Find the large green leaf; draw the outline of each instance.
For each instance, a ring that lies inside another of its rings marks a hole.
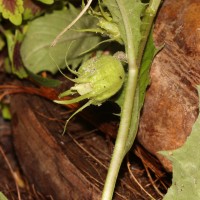
[[[67,60],[68,64],[70,64],[75,68],[82,60],[85,56],[79,56],[79,54],[89,49],[98,44],[100,38],[95,34],[78,31],[74,29],[81,29],[90,28],[96,26],[97,20],[91,16],[86,15],[81,18],[73,27],[73,28],[65,33],[54,47],[49,47],[52,42],[55,38],[72,20],[76,18],[80,11],[69,5],[69,8],[61,11],[55,11],[52,13],[39,18],[30,23],[26,36],[22,44],[21,49],[21,53],[22,59],[26,67],[31,71],[35,73],[46,70],[53,73],[57,72],[57,68],[56,64],[62,69],[66,67],[65,60],[66,53],[68,50]],[[54,62],[51,60],[49,53],[54,58]],[[71,46],[68,52],[69,45]]]
[[[192,131],[190,135],[184,145],[180,148],[173,151],[168,151],[160,152],[172,161],[173,169],[173,176],[172,185],[168,190],[167,194],[165,195],[164,200],[199,200],[200,198],[200,143],[200,115],[199,115],[194,125],[193,126]],[[200,97],[200,86],[198,86],[198,91]]]

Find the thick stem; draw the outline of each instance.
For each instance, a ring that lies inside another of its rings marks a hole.
[[[127,37],[127,41],[129,41],[126,49],[128,60],[129,65],[128,78],[125,95],[122,111],[121,115],[121,119],[118,132],[114,150],[113,154],[106,179],[102,196],[102,200],[111,200],[112,198],[116,182],[121,164],[125,155],[126,143],[129,131],[133,106],[134,98],[135,91],[137,86],[138,68],[136,64],[136,56],[132,34],[130,27],[129,20],[126,11],[123,6],[123,0],[116,0],[122,16]]]
[[[115,185],[121,164],[125,155],[126,143],[127,138],[129,130],[130,123],[132,111],[132,104],[134,96],[134,92],[136,87],[137,81],[138,71],[137,69],[133,69],[129,71],[129,75],[128,82],[126,90],[126,95],[122,112],[122,117],[120,123],[114,150],[113,154],[109,168],[106,180],[104,187],[102,198],[102,200],[111,200],[112,198]]]
[[[136,54],[134,48],[134,44],[129,22],[127,14],[123,6],[123,0],[116,0],[122,16],[127,37],[128,43],[126,49],[128,59],[129,69],[128,74],[128,78],[125,95],[124,103],[123,103],[121,119],[118,132],[114,150],[105,183],[102,196],[102,200],[111,200],[113,195],[114,190],[120,167],[124,157],[127,151],[130,147],[133,142],[132,140],[129,145],[126,141],[130,138],[134,140],[136,132],[134,136],[130,136],[130,127],[133,126],[132,122],[134,122],[134,126],[138,126],[138,119],[134,120],[132,117],[134,106],[135,93],[137,88],[138,76],[138,68],[137,64],[141,62],[143,51],[147,41],[151,26],[159,5],[160,5],[160,0],[150,0],[149,8],[149,12],[152,17],[150,17],[149,24],[148,28],[145,28],[144,31],[145,38],[142,42],[142,46],[138,56]],[[137,127],[134,128],[137,130]]]
[[[141,40],[138,54],[137,59],[137,65],[140,66],[142,61],[143,53],[145,49],[148,38],[149,37],[153,22],[154,19],[158,9],[161,2],[161,0],[150,0],[148,8],[146,9],[144,19],[143,17],[142,22],[143,26],[141,28],[141,33],[143,37],[142,36],[143,39]],[[135,95],[134,104],[132,115],[131,123],[130,125],[129,134],[127,140],[126,148],[126,152],[128,152],[132,146],[136,137],[138,127],[139,123],[140,111],[140,107],[138,112],[138,106],[140,99],[136,97],[139,95],[139,90],[140,88],[138,87]]]

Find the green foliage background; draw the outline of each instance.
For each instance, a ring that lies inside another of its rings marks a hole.
[[[54,47],[50,48],[50,45],[57,35],[69,24],[75,19],[81,10],[70,5],[61,7],[59,10],[49,9],[49,12],[43,12],[41,8],[37,7],[37,13],[32,13],[32,11],[25,7],[22,0],[12,1],[15,10],[12,12],[5,6],[4,1],[0,0],[0,12],[2,16],[1,22],[5,19],[10,21],[16,26],[11,30],[7,30],[1,25],[1,31],[4,35],[0,34],[0,50],[3,50],[7,41],[8,57],[6,61],[12,72],[22,78],[27,76],[24,66],[28,71],[28,75],[33,77],[39,83],[44,83],[53,87],[61,83],[50,80],[45,80],[37,76],[37,72],[48,71],[54,74],[58,71],[58,67],[62,69],[66,68],[66,61],[74,69],[90,57],[91,53],[81,54],[84,52],[96,46],[105,38],[101,36],[107,36],[113,39],[112,35],[106,34],[106,30],[101,30],[105,35],[94,34],[94,32],[82,31],[87,29],[96,30],[101,28],[98,25],[98,20],[104,16],[97,18],[90,15],[86,14],[68,31],[65,33]],[[147,5],[137,0],[125,0],[120,4],[123,1],[109,0],[104,0],[103,3],[108,8],[109,16],[112,20],[113,25],[118,28],[121,38],[116,42],[123,41],[119,44],[124,46],[127,54],[133,56],[127,60],[133,59],[138,65],[139,73],[137,79],[137,85],[132,108],[131,124],[129,128],[129,132],[125,139],[126,139],[123,155],[125,155],[127,151],[131,147],[135,137],[139,120],[140,111],[144,102],[146,87],[150,84],[149,71],[152,60],[157,51],[153,43],[152,35],[145,35],[145,30],[148,25],[144,19],[151,15],[146,11]],[[194,125],[191,134],[184,145],[180,148],[176,150],[168,152],[160,152],[173,162],[173,182],[166,195],[163,200],[199,200],[200,198],[200,141],[200,115]],[[122,109],[125,97],[125,93],[122,89],[116,100]],[[36,0],[33,2],[38,2],[46,4],[53,4],[55,0]],[[144,51],[141,48],[141,43],[146,36],[148,39]],[[16,63],[15,55],[20,52],[22,62]],[[0,192],[0,200],[6,200],[5,196]],[[22,24],[23,18],[30,21],[27,23]],[[198,86],[198,91],[200,95],[200,86]],[[123,89],[127,88],[125,84]],[[140,54],[138,62],[138,54]]]
[[[86,15],[81,18],[73,27],[73,29],[66,32],[54,47],[50,48],[51,43],[60,32],[69,24],[75,19],[80,12],[80,9],[77,9],[70,5],[69,9],[65,9],[60,11],[55,11],[52,13],[39,18],[30,23],[29,27],[24,40],[21,47],[21,54],[24,65],[33,73],[37,73],[41,71],[50,71],[51,73],[55,73],[58,71],[58,67],[62,69],[66,68],[65,57],[67,56],[66,60],[68,64],[75,68],[81,63],[83,59],[86,59],[88,54],[81,56],[80,54],[96,45],[100,40],[99,36],[95,34],[91,33],[78,31],[79,30],[94,27],[96,26],[97,20],[90,15]],[[53,61],[51,58],[52,55]]]

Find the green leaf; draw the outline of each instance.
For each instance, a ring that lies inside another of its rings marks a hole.
[[[9,30],[7,30],[4,32],[6,37],[8,49],[8,52],[11,65],[11,69],[12,73],[16,75],[20,78],[24,78],[27,77],[27,74],[24,68],[21,58],[20,54],[20,50],[21,42],[24,36],[20,31],[16,30],[14,36],[13,33]]]
[[[78,56],[83,52],[89,49],[98,44],[99,40],[99,36],[89,33],[82,32],[76,31],[74,29],[83,29],[96,26],[97,21],[92,17],[88,15],[83,16],[73,27],[73,30],[71,30],[67,31],[58,42],[54,47],[49,48],[51,43],[55,38],[72,20],[76,18],[80,11],[76,9],[70,5],[69,9],[60,11],[55,11],[51,14],[46,14],[45,16],[38,18],[31,23],[29,27],[25,38],[22,44],[21,49],[21,55],[24,63],[27,68],[34,73],[37,73],[41,71],[49,71],[52,73],[56,73],[58,69],[55,63],[62,69],[66,67],[65,60],[66,53],[68,50],[67,57],[67,61],[74,69],[81,63],[85,56]],[[54,58],[54,62],[51,60],[49,53]],[[68,52],[69,45],[70,48]]]
[[[171,160],[173,167],[173,176],[172,185],[168,190],[167,194],[165,195],[164,200],[199,200],[200,198],[200,158],[199,160],[200,154],[200,115],[199,115],[194,125],[193,126],[191,134],[188,137],[184,145],[178,149],[177,149],[173,151],[162,151],[161,154],[166,156],[169,160]],[[200,98],[200,86],[197,87],[199,96]],[[200,109],[200,104],[199,107]]]
[[[0,51],[4,48],[5,44],[5,43],[1,35],[0,36]]]
[[[150,83],[150,78],[149,73],[152,62],[154,57],[159,50],[155,46],[153,40],[152,32],[151,32],[148,38],[142,59],[139,74],[137,87],[135,95],[133,109],[131,123],[129,134],[126,145],[127,151],[132,147],[134,140],[135,139],[139,123],[140,113],[141,110],[143,106],[145,97],[146,91],[147,88]]]
[[[54,0],[36,0],[45,4],[53,4],[54,2]]]
[[[22,14],[24,10],[23,5],[23,0],[0,0],[0,13],[2,13],[2,14],[5,19],[9,19],[12,23],[16,25],[20,25],[22,21]]]
[[[44,11],[45,10],[43,5],[42,4],[38,4],[36,1],[32,0],[24,0],[24,5],[23,20],[30,20],[42,14]]]
[[[120,32],[120,34],[124,42],[126,50],[128,49],[128,43],[133,43],[134,51],[135,51],[135,55],[136,57],[138,51],[141,38],[140,28],[141,26],[141,17],[143,12],[145,8],[145,4],[141,3],[141,1],[135,0],[124,0],[123,2],[123,6],[119,5],[116,0],[103,0],[104,3],[108,8],[112,16],[113,20],[113,22],[117,24]],[[130,25],[129,26],[131,34],[131,41],[128,41],[127,37],[126,26],[125,28],[126,24],[125,25],[124,20],[126,20],[126,23]],[[125,11],[126,15],[127,16],[122,16],[123,11],[124,13]]]
[[[149,73],[152,62],[154,57],[160,49],[160,48],[158,49],[155,47],[153,39],[152,32],[151,32],[148,38],[147,42],[142,59],[141,64],[140,70],[139,73],[139,107],[138,109],[139,113],[142,107],[143,107],[145,96],[146,91],[147,87],[150,83],[150,78]]]
[[[2,192],[0,192],[0,200],[8,200]]]
[[[27,70],[27,72],[30,78],[32,79],[41,86],[50,87],[56,87],[60,86],[61,82],[61,81],[53,79],[48,78],[44,78],[39,75],[32,73],[32,72]]]
[[[7,104],[1,103],[0,104],[0,108],[2,115],[3,119],[10,120],[11,119],[11,115],[9,106]]]

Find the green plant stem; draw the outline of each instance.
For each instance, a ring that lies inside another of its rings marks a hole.
[[[130,26],[128,18],[123,6],[123,0],[116,0],[120,10],[124,24],[125,29],[127,37],[128,44],[126,48],[127,55],[129,68],[128,73],[128,77],[123,106],[122,108],[121,119],[117,136],[114,149],[105,183],[102,195],[102,200],[111,200],[113,196],[115,185],[122,162],[128,150],[134,141],[137,130],[138,124],[139,115],[138,114],[132,117],[133,112],[134,108],[135,92],[137,96],[138,94],[138,89],[136,93],[138,79],[138,72],[139,70],[137,64],[141,62],[143,51],[145,47],[154,17],[157,10],[161,0],[151,0],[149,5],[150,13],[153,17],[150,21],[149,28],[145,29],[144,35],[145,39],[142,41],[142,45],[143,45],[139,51],[139,55],[137,56],[134,50],[134,45],[131,29],[130,31]],[[136,131],[130,136],[130,127]],[[128,142],[127,139],[131,139],[133,141]],[[139,61],[137,58],[135,57],[139,57]]]
[[[141,30],[143,38],[140,43],[139,52],[138,51],[137,61],[137,65],[140,66],[141,64],[143,54],[149,35],[150,34],[153,22],[154,19],[158,9],[161,2],[161,0],[150,0],[149,5],[145,13],[145,15],[141,23],[145,25],[144,29],[142,26],[141,29],[143,30]],[[133,107],[132,116],[129,132],[127,140],[126,148],[126,152],[128,152],[132,146],[134,142],[136,136],[139,123],[140,113],[140,109],[141,109],[138,105],[140,100],[138,96],[139,96],[139,87],[137,83],[137,87],[135,95]],[[137,110],[138,108],[139,107],[139,111]]]
[[[124,106],[122,111],[122,115],[116,141],[114,150],[109,168],[106,180],[104,187],[102,198],[102,200],[111,200],[113,195],[113,193],[121,164],[126,153],[125,149],[126,145],[126,143],[129,131],[130,121],[131,121],[132,107],[134,95],[135,88],[136,88],[138,72],[138,69],[132,69],[129,73],[128,83],[127,85],[125,97]]]
[[[123,0],[116,0],[117,3],[121,12],[125,28],[127,34],[127,38],[128,44],[126,48],[128,60],[129,65],[128,78],[123,106],[121,115],[121,119],[118,132],[114,150],[113,154],[109,168],[102,196],[102,200],[111,200],[112,198],[116,182],[121,164],[126,153],[125,149],[131,121],[131,117],[132,113],[134,98],[135,91],[137,86],[138,68],[136,64],[136,54],[134,51],[132,32],[131,33],[128,17],[126,12],[124,9],[123,4]]]

